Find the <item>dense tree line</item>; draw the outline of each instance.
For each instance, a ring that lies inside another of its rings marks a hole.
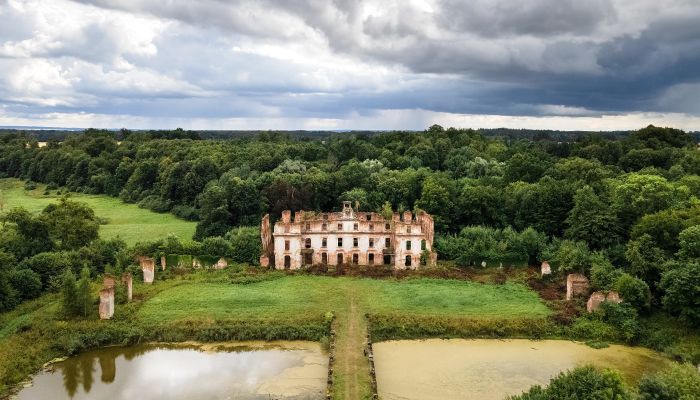
[[[282,132],[260,132],[224,140],[205,140],[197,133],[182,131],[117,132],[92,130],[66,136],[63,141],[50,140],[45,147],[39,147],[35,139],[24,133],[0,134],[0,176],[19,178],[88,193],[103,193],[160,212],[170,211],[181,217],[199,221],[195,238],[222,237],[238,226],[256,225],[265,212],[277,218],[283,209],[329,210],[337,208],[340,200],[357,200],[363,210],[379,210],[387,203],[395,210],[421,209],[433,214],[439,237],[436,244],[443,258],[451,258],[464,265],[520,258],[532,263],[546,258],[563,271],[596,272],[601,288],[625,288],[628,296],[648,290],[636,303],[642,310],[648,302],[662,303],[687,319],[700,323],[700,318],[684,309],[693,305],[673,298],[674,288],[693,284],[698,257],[692,250],[693,236],[700,222],[700,155],[693,135],[679,130],[652,126],[624,134],[555,135],[529,131],[530,139],[515,140],[513,135],[487,136],[470,129],[445,129],[436,125],[422,132],[341,133],[316,137],[297,136]],[[34,230],[25,236],[40,243],[24,245],[33,252],[48,246],[41,238],[52,234],[26,217],[21,229]],[[66,253],[85,243],[66,230],[66,237],[52,239],[51,248]],[[36,258],[18,245],[18,259]]]

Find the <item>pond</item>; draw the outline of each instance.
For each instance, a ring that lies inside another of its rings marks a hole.
[[[19,399],[189,399],[319,399],[324,398],[328,361],[328,356],[317,343],[305,342],[243,342],[232,344],[155,344],[126,347],[110,347],[84,353],[55,364],[34,376],[32,386],[22,389],[18,394]]]
[[[474,340],[453,339],[449,340],[431,339],[418,341],[413,340],[380,342],[373,345],[379,396],[384,400],[481,399],[485,400],[496,399],[500,400],[509,395],[519,394],[534,384],[546,385],[550,378],[562,371],[587,363],[601,367],[614,368],[620,371],[628,382],[636,383],[645,373],[655,372],[670,362],[660,354],[644,348],[613,345],[603,349],[594,349],[583,344],[569,341],[550,340],[536,341],[523,339],[505,340],[478,339]]]

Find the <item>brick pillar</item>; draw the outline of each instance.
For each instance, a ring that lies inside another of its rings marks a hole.
[[[132,298],[132,292],[133,294],[132,285],[132,277],[131,273],[125,273],[122,277],[121,279],[123,284],[125,285],[127,293],[127,301],[131,302]]]
[[[99,293],[100,297],[99,311],[100,319],[109,319],[113,316],[114,310],[114,296],[115,292],[114,287],[110,287],[101,289]]]

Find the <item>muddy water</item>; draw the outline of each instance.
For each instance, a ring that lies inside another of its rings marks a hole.
[[[448,340],[433,339],[420,341],[391,341],[373,344],[379,396],[384,400],[433,400],[466,399],[499,400],[508,395],[518,394],[535,384],[547,384],[550,378],[560,372],[587,363],[602,367],[619,369],[628,381],[635,382],[648,372],[653,372],[670,362],[659,354],[647,349],[613,345],[604,349],[593,349],[583,344],[567,341],[548,340],[544,341],[518,340]]]
[[[55,364],[48,370],[37,374],[33,380],[33,385],[19,392],[19,399],[126,399],[130,400],[173,399],[322,399],[325,391],[328,357],[316,343],[302,342],[245,342],[233,344],[144,345],[129,347],[111,347],[85,353]]]

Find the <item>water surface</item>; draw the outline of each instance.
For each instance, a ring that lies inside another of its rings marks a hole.
[[[206,345],[196,344],[174,345],[156,344],[127,347],[111,347],[84,353],[55,364],[51,368],[36,375],[33,379],[33,385],[20,391],[18,399],[126,399],[130,400],[175,399],[321,399],[325,390],[328,358],[317,343],[303,342],[242,342],[244,343]]]
[[[500,400],[509,395],[518,394],[535,384],[547,385],[550,378],[562,371],[587,363],[602,367],[618,369],[629,382],[635,382],[646,373],[655,372],[669,362],[661,355],[648,349],[615,345],[602,349],[594,349],[580,343],[555,340],[534,341],[530,340],[493,340],[483,339],[469,340],[455,339],[449,340],[432,339],[419,341],[390,341],[373,344],[379,396],[384,400],[434,400],[467,399]]]

